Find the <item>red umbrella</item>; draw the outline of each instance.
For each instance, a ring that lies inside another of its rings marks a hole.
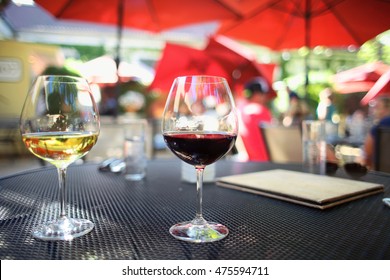
[[[35,2],[58,18],[96,22],[106,24],[117,25],[119,21],[123,27],[128,27],[153,31],[160,31],[166,29],[188,24],[223,19],[230,19],[240,17],[241,13],[234,5],[229,3],[235,1],[229,0],[204,0],[188,1],[178,4],[178,0],[98,0],[79,0],[75,1],[69,0],[35,0]]]
[[[361,101],[361,105],[366,105],[372,100],[380,96],[386,95],[390,95],[390,70],[389,70],[383,74],[377,81],[374,85],[363,98]]]
[[[225,23],[220,29],[219,33],[238,39],[244,40],[261,45],[267,46],[274,50],[293,49],[305,46],[312,48],[319,45],[335,47],[354,45],[358,46],[382,32],[390,28],[390,1],[372,0],[368,1],[356,0],[282,0],[278,1],[269,0],[267,1],[258,1],[257,7],[253,8],[244,19]]]
[[[334,88],[335,92],[339,93],[344,94],[354,93],[367,92],[374,86],[375,82],[373,81],[354,81],[356,82],[352,82],[340,83],[334,84]]]
[[[86,21],[104,24],[118,25],[117,65],[119,65],[120,47],[123,27],[126,27],[152,31],[160,31],[179,26],[208,21],[227,19],[240,18],[241,14],[234,0],[202,0],[179,2],[176,0],[120,0],[79,0],[75,1],[69,0],[35,0],[35,2],[51,13],[57,18]]]
[[[229,21],[222,25],[218,33],[234,38],[266,46],[274,50],[294,49],[306,46],[312,48],[319,45],[331,47],[360,46],[368,40],[373,38],[380,33],[390,29],[390,1],[376,0],[365,1],[359,0],[267,0],[259,1],[256,7],[252,7],[243,20]],[[308,64],[306,60],[306,85],[308,85]]]
[[[390,70],[390,66],[381,62],[374,62],[372,63],[367,63],[338,73],[333,76],[332,79],[334,85],[334,89],[339,93],[344,93],[365,92],[369,91],[374,85],[377,80],[388,70]]]
[[[269,84],[272,85],[275,65],[273,64],[259,64],[256,60],[255,54],[249,49],[225,36],[215,36],[210,39],[204,51],[205,53],[220,63],[229,75],[228,79],[232,88],[237,93],[242,92],[244,84],[255,77],[261,76],[265,78]],[[270,85],[270,93],[271,98],[276,97],[276,94]]]
[[[212,75],[225,77],[229,77],[229,75],[219,63],[211,58],[203,51],[189,47],[170,43],[167,43],[164,50],[161,58],[157,64],[155,70],[155,77],[149,89],[158,89],[167,92],[169,91],[173,81],[177,76],[194,75]]]
[[[168,92],[173,81],[177,76],[190,75],[208,75],[221,76],[225,78],[234,92],[239,94],[243,88],[244,84],[254,77],[261,76],[266,78],[271,86],[274,65],[269,65],[258,64],[255,59],[238,52],[246,49],[239,49],[239,45],[235,45],[236,49],[227,46],[218,41],[215,38],[210,40],[208,45],[205,50],[200,50],[185,46],[168,43],[163,52],[162,56],[155,69],[155,77],[149,89],[159,89]],[[271,89],[271,98],[277,96],[275,92]]]

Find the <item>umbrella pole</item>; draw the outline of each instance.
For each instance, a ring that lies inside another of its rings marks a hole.
[[[305,5],[305,33],[305,45],[308,49],[308,53],[305,56],[304,60],[305,66],[305,87],[304,85],[305,97],[306,97],[308,93],[309,79],[309,71],[310,73],[309,60],[311,51],[310,50],[310,45],[311,19],[311,0],[306,0]]]
[[[310,48],[307,54],[306,54],[304,59],[305,69],[305,83],[304,87],[305,95],[306,97],[308,93],[308,87],[310,82],[309,77],[310,68],[309,65],[310,52]]]
[[[115,59],[117,71],[117,81],[115,87],[115,93],[116,105],[114,111],[114,117],[116,118],[118,115],[119,111],[118,100],[120,93],[120,83],[119,72],[118,72],[121,59],[121,45],[123,29],[123,13],[124,9],[123,8],[124,2],[125,1],[122,0],[118,1],[118,8],[117,15],[118,13],[117,32],[117,38],[116,55]]]
[[[119,68],[119,64],[121,59],[121,44],[123,29],[123,0],[119,0],[121,1],[118,1],[118,8],[117,15],[118,13],[117,30],[117,39],[116,54],[116,58],[115,58],[117,69]]]

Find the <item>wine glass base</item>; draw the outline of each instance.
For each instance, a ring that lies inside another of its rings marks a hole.
[[[212,242],[220,240],[224,238],[228,235],[229,231],[227,227],[221,224],[213,222],[206,222],[201,224],[197,224],[192,221],[188,221],[186,222],[179,223],[171,227],[169,231],[171,235],[177,239],[189,242],[197,243],[201,243]]]
[[[47,222],[41,225],[34,229],[32,235],[36,238],[41,240],[50,241],[67,240],[71,240],[75,238],[80,237],[90,232],[94,228],[94,224],[90,221],[85,219],[78,219],[72,218],[62,217],[57,220]]]

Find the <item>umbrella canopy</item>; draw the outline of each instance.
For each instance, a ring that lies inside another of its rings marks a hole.
[[[172,83],[177,76],[196,75],[210,75],[228,77],[229,75],[219,63],[211,58],[203,51],[189,47],[170,43],[167,43],[164,50],[161,58],[157,64],[155,70],[155,77],[149,89],[158,89],[167,92],[170,90]]]
[[[372,100],[380,96],[382,96],[386,95],[390,96],[390,70],[389,70],[383,74],[377,81],[374,85],[367,93],[363,98],[361,101],[361,105],[366,105]]]
[[[69,0],[35,0],[35,2],[58,18],[87,21],[113,25],[120,23],[124,27],[128,27],[153,31],[159,31],[177,26],[213,20],[228,19],[240,17],[241,13],[232,0],[224,0],[220,1],[214,0],[206,0],[186,1],[179,5],[177,0],[98,0],[79,0],[75,1]]]
[[[155,77],[149,89],[157,89],[167,92],[170,88],[173,81],[177,76],[192,75],[207,75],[220,76],[226,78],[232,90],[239,95],[247,82],[252,78],[260,76],[265,78],[271,86],[273,73],[275,65],[265,65],[257,63],[253,57],[243,56],[239,53],[240,49],[238,45],[235,45],[236,51],[226,45],[222,44],[216,38],[212,38],[207,46],[204,50],[200,50],[178,44],[167,43],[161,58],[157,64],[155,70]],[[271,88],[270,97],[272,98],[277,95]]]
[[[69,0],[35,0],[36,3],[59,19],[65,19],[85,21],[104,24],[115,25],[118,27],[117,59],[116,57],[117,66],[119,67],[120,55],[120,49],[123,27],[133,28],[151,31],[160,31],[180,26],[202,22],[226,19],[241,18],[242,15],[235,0],[193,0],[178,4],[178,0],[98,0],[79,0],[75,1]]]
[[[386,71],[390,70],[390,66],[382,62],[374,62],[372,63],[368,63],[340,72],[336,74],[332,77],[332,81],[336,92],[341,93],[367,92],[373,87],[375,83]]]
[[[267,80],[268,84],[272,86],[275,64],[259,64],[256,60],[255,54],[249,49],[229,38],[221,35],[219,36],[214,36],[210,38],[204,51],[206,54],[220,63],[229,75],[226,79],[230,80],[230,85],[235,91],[237,93],[241,92],[245,83],[254,78],[259,76],[263,77]],[[276,97],[276,92],[270,87],[270,97],[272,98]]]
[[[284,0],[278,1],[270,0],[266,1],[258,1],[258,5],[250,11],[244,19],[236,21],[228,22],[221,26],[219,33],[235,38],[266,46],[274,50],[293,49],[305,46],[311,48],[319,45],[331,47],[337,47],[354,45],[359,46],[380,33],[390,29],[390,1],[376,0],[365,1],[357,0]]]
[[[368,40],[373,38],[380,33],[390,29],[390,1],[376,0],[365,1],[355,0],[266,0],[259,1],[256,7],[251,6],[250,10],[246,15],[244,19],[226,22],[222,25],[218,32],[233,38],[243,40],[268,47],[274,50],[293,49],[304,47],[312,48],[319,45],[330,47],[360,46]],[[308,56],[305,56],[305,74],[306,78],[305,85],[309,85],[309,74]]]

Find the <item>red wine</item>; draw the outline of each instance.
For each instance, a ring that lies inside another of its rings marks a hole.
[[[169,133],[164,135],[164,140],[171,151],[182,160],[194,166],[205,166],[214,163],[227,153],[233,146],[235,142],[236,136],[231,134],[207,133],[202,134],[184,133]]]

